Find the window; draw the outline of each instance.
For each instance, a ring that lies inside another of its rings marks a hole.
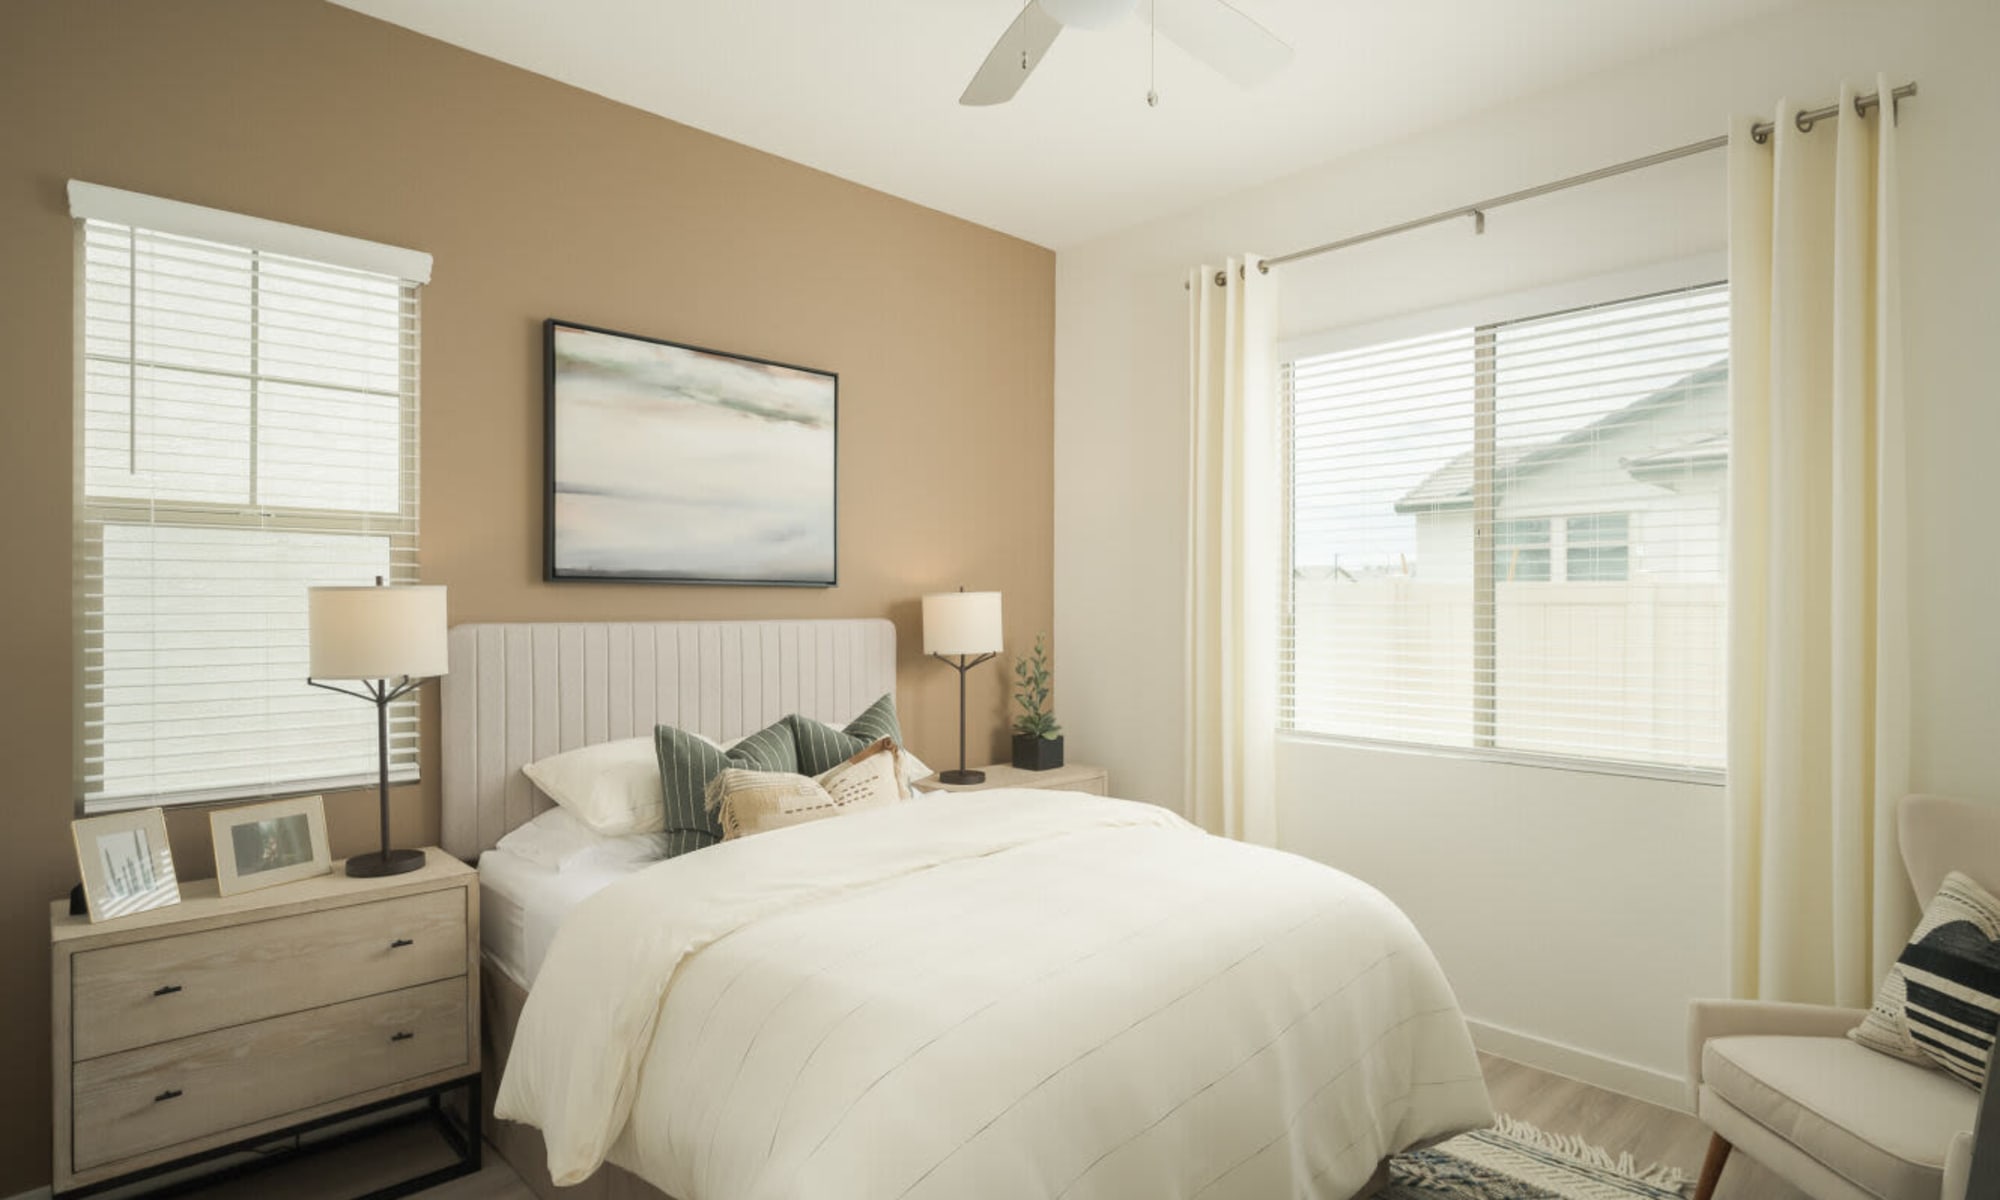
[[[79,215],[80,362],[76,515],[81,691],[79,786],[85,811],[279,794],[373,782],[378,764],[374,714],[366,706],[307,687],[306,588],[317,584],[415,581],[417,544],[417,282],[409,278],[266,249],[269,231],[340,240],[166,201],[73,184],[73,208]],[[414,698],[391,710],[391,776],[416,777],[417,707]],[[224,237],[232,223],[246,231],[242,243]],[[170,231],[192,225],[207,237]]]
[[[1626,582],[1629,570],[1629,514],[1599,514],[1567,518],[1565,525],[1565,578],[1570,581]]]
[[[1716,284],[1292,358],[1285,365],[1290,556],[1281,655],[1281,720],[1293,732],[1432,747],[1563,765],[1705,773],[1720,769],[1723,752],[1723,524],[1727,466],[1727,285]]]
[[[1495,570],[1497,579],[1512,582],[1547,582],[1550,578],[1549,519],[1501,519],[1494,524]]]

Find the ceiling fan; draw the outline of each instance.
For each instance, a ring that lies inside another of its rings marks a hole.
[[[1092,30],[1109,29],[1138,12],[1149,17],[1154,30],[1240,86],[1251,86],[1271,77],[1290,61],[1292,47],[1224,0],[1030,0],[999,39],[959,100],[963,106],[999,105],[1013,97],[1065,27]]]

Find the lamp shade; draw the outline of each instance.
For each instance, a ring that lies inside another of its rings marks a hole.
[[[923,596],[922,605],[924,650],[926,654],[953,655],[971,655],[997,653],[1003,648],[1001,594],[997,592],[950,592]]]
[[[448,668],[446,609],[446,589],[442,586],[344,586],[309,588],[310,676],[320,679],[392,679],[403,676],[418,678],[446,675]]]

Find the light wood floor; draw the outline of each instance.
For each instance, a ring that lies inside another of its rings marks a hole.
[[[1679,1167],[1691,1180],[1698,1170],[1709,1139],[1708,1130],[1691,1116],[1484,1053],[1482,1063],[1496,1109],[1556,1134],[1576,1134],[1616,1154],[1629,1151],[1641,1165],[1663,1162]],[[299,1200],[340,1200],[390,1177],[412,1174],[443,1161],[436,1135],[420,1128],[388,1131],[358,1143],[191,1194],[202,1200],[253,1200],[280,1195]],[[483,1171],[422,1193],[424,1200],[535,1200],[532,1193],[488,1147]],[[1716,1200],[1807,1200],[1803,1196],[1740,1153],[1728,1162]]]
[[[1482,1065],[1495,1109],[1553,1133],[1578,1135],[1616,1155],[1628,1151],[1642,1167],[1661,1162],[1677,1167],[1691,1180],[1698,1174],[1711,1132],[1689,1113],[1668,1109],[1482,1052]],[[1727,1162],[1715,1200],[1809,1200],[1804,1195],[1739,1152]]]

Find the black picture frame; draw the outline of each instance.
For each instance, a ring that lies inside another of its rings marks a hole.
[[[837,372],[611,329],[552,317],[543,321],[544,397],[544,504],[543,579],[550,583],[632,583],[664,585],[829,588],[839,585],[839,377]],[[564,563],[558,507],[558,457],[562,420],[561,376],[558,369],[558,335],[562,331],[639,343],[721,362],[731,362],[824,379],[830,392],[830,460],[827,473],[826,570],[822,576],[733,576],[708,573],[682,573],[669,568],[649,571],[585,570]]]

